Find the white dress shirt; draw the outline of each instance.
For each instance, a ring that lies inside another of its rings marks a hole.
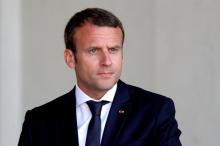
[[[78,134],[79,146],[85,146],[86,139],[88,127],[90,121],[92,117],[92,113],[91,113],[89,108],[86,102],[90,100],[97,101],[105,100],[110,102],[104,105],[103,105],[100,117],[101,119],[101,132],[100,141],[101,141],[104,129],[107,119],[112,103],[114,97],[116,92],[117,86],[117,84],[116,84],[99,100],[95,100],[90,97],[83,92],[78,86],[76,83],[76,88],[75,92],[76,98],[76,110],[77,122]]]

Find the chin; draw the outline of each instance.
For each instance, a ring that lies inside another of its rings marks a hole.
[[[99,85],[100,89],[105,90],[109,90],[115,85],[116,81],[105,81],[100,84]]]

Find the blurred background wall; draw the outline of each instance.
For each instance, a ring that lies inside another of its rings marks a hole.
[[[111,11],[121,19],[124,25],[126,33],[126,38],[124,48],[124,68],[122,79],[128,83],[137,85],[147,90],[153,91],[170,97],[174,100],[176,107],[176,115],[179,125],[179,127],[182,131],[181,140],[184,146],[210,146],[219,145],[220,131],[220,97],[220,69],[219,65],[220,61],[220,1],[216,0],[138,0],[134,1],[122,0],[83,0],[0,0],[0,146],[12,146],[17,145],[26,110],[33,108],[49,101],[67,92],[73,88],[75,81],[74,70],[68,69],[63,59],[63,52],[64,48],[63,33],[65,25],[71,16],[76,12],[88,7],[101,7]]]

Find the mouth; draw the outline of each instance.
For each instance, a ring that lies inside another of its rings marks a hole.
[[[97,75],[103,78],[108,78],[112,77],[114,73],[108,72],[100,72],[102,73],[98,73]]]

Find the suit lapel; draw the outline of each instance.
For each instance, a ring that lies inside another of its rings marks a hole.
[[[120,131],[122,130],[124,122],[125,122],[126,116],[128,113],[130,108],[129,95],[128,88],[126,84],[119,80],[117,89],[111,108],[108,117],[105,127],[101,144],[101,146],[106,146],[110,145],[112,146],[116,144],[118,137],[119,139]]]
[[[76,106],[75,95],[75,87],[71,92],[67,93],[67,94],[64,101],[63,106],[63,117],[61,123],[63,131],[61,135],[64,143],[64,145],[69,145],[78,146],[78,133],[77,128],[76,113],[76,109],[75,104]]]
[[[112,105],[109,114],[105,127],[101,144],[101,146],[112,146],[116,144],[117,140],[118,139],[127,115],[129,112],[130,107],[131,103],[129,101],[129,93],[127,85],[121,81],[120,82],[119,80],[117,89]],[[66,145],[71,145],[78,146],[79,144],[78,140],[78,136],[76,112],[76,108],[75,87],[71,92],[67,93],[64,98],[65,98],[63,106],[63,117],[61,122],[62,128],[62,138],[65,146]]]

